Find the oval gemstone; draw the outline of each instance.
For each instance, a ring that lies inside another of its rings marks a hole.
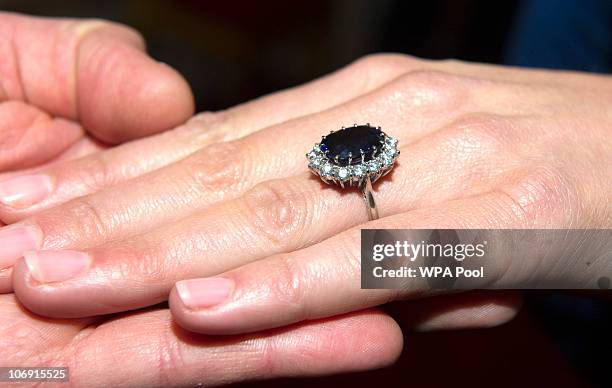
[[[332,133],[324,137],[320,144],[320,150],[324,152],[329,159],[334,160],[338,159],[338,165],[343,166],[357,164],[361,163],[361,153],[363,152],[365,162],[374,158],[376,152],[381,150],[383,143],[384,135],[380,129],[366,125],[358,125],[360,126],[349,127]]]

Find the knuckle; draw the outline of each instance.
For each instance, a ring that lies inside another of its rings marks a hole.
[[[197,193],[208,193],[212,192],[223,193],[240,189],[240,185],[247,183],[243,180],[247,175],[246,171],[248,168],[245,146],[240,146],[237,142],[223,142],[205,147],[181,162],[183,171],[187,175],[186,179],[192,187]]]
[[[289,255],[282,255],[275,260],[274,269],[274,277],[271,284],[273,288],[271,292],[279,303],[285,306],[289,306],[293,310],[297,311],[298,318],[303,319],[307,319],[305,306],[303,306],[305,299],[304,275],[297,261]]]
[[[96,206],[84,197],[76,200],[71,209],[74,216],[72,219],[85,220],[84,226],[84,230],[90,230],[90,235],[105,235],[105,228],[108,224]]]
[[[283,353],[284,345],[278,343],[277,339],[273,336],[271,336],[264,339],[257,348],[259,364],[257,367],[257,371],[260,376],[276,376],[282,368],[282,359],[278,356]]]
[[[397,102],[403,106],[416,107],[421,110],[433,113],[438,112],[448,112],[457,110],[462,104],[466,103],[469,89],[466,85],[470,82],[465,78],[436,70],[423,68],[407,72],[398,77],[391,83],[389,92]]]
[[[90,201],[86,196],[72,200],[67,205],[52,211],[43,213],[37,217],[36,222],[44,232],[46,238],[45,245],[49,247],[63,247],[70,246],[79,241],[94,241],[98,240],[100,236],[106,236],[115,225],[115,221],[104,216],[97,206]]]
[[[516,216],[525,227],[565,227],[576,224],[579,220],[581,211],[578,201],[577,191],[570,181],[559,169],[548,166],[540,166],[532,169],[515,184],[503,189],[502,192],[510,202]]]
[[[225,111],[205,111],[197,114],[190,118],[185,124],[186,128],[195,131],[200,132],[204,129],[208,130],[216,127],[226,121],[226,116]]]
[[[513,131],[515,123],[502,116],[486,113],[479,113],[466,114],[454,121],[446,127],[442,134],[447,139],[445,143],[455,152],[469,153],[471,155],[480,155],[484,157],[507,154],[510,149],[509,145],[510,135]]]
[[[356,71],[369,73],[372,72],[386,72],[392,70],[406,71],[417,66],[422,65],[426,62],[417,58],[402,54],[380,53],[370,54],[360,58],[354,62],[352,66]]]
[[[420,88],[428,88],[438,90],[442,90],[451,89],[451,86],[459,85],[465,78],[445,72],[440,70],[428,68],[423,68],[417,69],[405,73],[398,78],[398,83],[406,88],[417,86]]]
[[[423,66],[425,61],[402,54],[371,54],[359,59],[347,67],[344,71],[348,79],[355,80],[359,80],[361,92],[366,93],[371,90],[377,88],[382,81],[394,78],[398,75],[418,66]]]
[[[437,63],[444,67],[451,68],[459,66],[464,65],[466,62],[459,60],[455,58],[445,58],[447,59],[442,59],[437,61]]]
[[[131,241],[113,242],[103,247],[92,250],[93,256],[96,257],[101,261],[111,260],[112,266],[107,270],[113,272],[106,274],[110,277],[119,278],[130,284],[130,289],[136,290],[147,288],[151,290],[162,287],[172,282],[173,276],[178,269],[175,264],[178,263],[177,256],[173,251],[165,246],[163,242],[148,247],[134,246]]]
[[[172,331],[172,325],[167,325],[164,329],[160,330],[158,343],[159,379],[162,385],[169,386],[176,381],[177,374],[180,374],[184,369],[186,365],[185,361],[182,356],[180,347],[174,339],[175,335]]]
[[[210,111],[200,113],[189,119],[185,125],[181,126],[177,130],[185,133],[189,136],[189,140],[203,147],[212,143],[217,143],[226,142],[236,135],[238,128],[233,124],[231,110],[214,112]]]
[[[264,236],[268,242],[277,247],[282,247],[294,239],[292,237],[300,234],[305,228],[310,212],[310,205],[306,195],[301,190],[288,180],[274,180],[261,183],[256,186],[244,196],[244,202],[245,216],[252,228]]]
[[[361,253],[357,251],[361,245],[361,233],[360,229],[355,229],[338,236],[340,242],[336,246],[335,256],[341,259],[338,263],[337,269],[346,274],[350,274],[352,279],[359,279],[361,271]]]
[[[83,168],[73,169],[78,182],[79,182],[88,189],[89,192],[96,192],[103,188],[111,186],[118,182],[118,175],[113,173],[113,169],[107,157],[108,154],[102,153],[100,155],[89,158],[82,159],[80,163]]]

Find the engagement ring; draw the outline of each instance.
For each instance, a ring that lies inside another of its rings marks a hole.
[[[372,191],[372,184],[391,170],[399,153],[397,149],[397,140],[385,134],[380,127],[375,127],[368,124],[362,125],[355,124],[351,127],[343,127],[337,131],[332,131],[327,135],[323,136],[320,143],[316,143],[311,151],[305,154],[309,161],[309,169],[327,183],[339,185],[343,188],[348,187],[359,187],[366,203],[369,219],[373,220],[379,217]]]

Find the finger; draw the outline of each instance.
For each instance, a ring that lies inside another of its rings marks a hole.
[[[88,136],[82,138],[50,162],[53,163],[79,159],[92,154],[105,150],[109,148],[109,146],[94,139]]]
[[[109,313],[151,305],[164,301],[176,280],[216,274],[277,253],[288,252],[308,246],[366,221],[362,198],[357,192],[346,193],[327,187],[307,172],[294,177],[265,182],[257,186],[243,196],[203,210],[184,219],[133,237],[122,239],[87,250],[74,251],[46,250],[28,255],[29,270],[23,263],[15,268],[13,284],[23,303],[40,314],[55,316],[83,316]],[[489,190],[505,176],[504,172],[515,167],[515,162],[507,154],[511,147],[481,138],[476,148],[467,138],[461,123],[452,125],[413,145],[405,146],[401,161],[390,176],[377,184],[381,214],[393,214],[463,196],[476,195]],[[69,238],[65,225],[54,233],[61,238]],[[40,230],[31,224],[21,225],[33,235]],[[67,264],[64,275],[58,275],[59,261]],[[80,220],[80,231],[85,226]],[[56,224],[59,213],[52,221]],[[451,159],[447,155],[459,155]],[[43,227],[48,236],[49,229]]]
[[[404,57],[393,56],[381,58],[375,57],[361,60],[336,73],[292,90],[278,93],[232,109],[218,116],[208,114],[198,117],[172,134],[162,134],[155,137],[124,145],[105,153],[80,160],[70,165],[57,164],[47,175],[32,171],[25,177],[33,181],[45,181],[48,185],[29,185],[37,190],[48,189],[36,197],[46,197],[41,202],[25,208],[0,205],[0,219],[13,222],[43,208],[55,205],[70,198],[93,191],[98,187],[124,180],[180,158],[193,150],[218,141],[229,140],[277,121],[281,121],[294,114],[314,112],[330,104],[338,103],[354,94],[368,91],[405,70],[408,66],[417,66],[416,61],[405,61]],[[0,240],[17,248],[0,251],[0,261],[4,266],[11,265],[27,250],[41,248],[37,238],[23,238],[19,244],[0,233]],[[62,218],[81,224],[77,229],[82,230],[81,222],[91,218],[84,215],[78,205],[72,204],[56,214],[66,212]],[[61,234],[81,240],[80,246],[93,245],[110,237],[110,233],[91,238],[88,244],[86,237],[73,234],[67,222]],[[4,271],[4,276],[0,277],[0,289],[7,291],[12,290],[10,271]],[[141,160],[142,153],[156,156],[146,163]],[[6,188],[8,179],[22,176],[11,174],[1,182]],[[299,98],[306,102],[298,106],[290,102]],[[80,180],[72,178],[70,174],[86,176]],[[356,78],[365,82],[349,82],[357,75],[364,75]],[[260,115],[261,111],[275,112],[279,114]],[[59,220],[56,216],[48,213],[53,223]],[[19,193],[21,198],[33,198],[29,194]],[[20,235],[31,236],[36,232],[26,232]],[[128,231],[124,229],[115,231],[118,235]],[[194,134],[197,130],[201,132],[193,142]],[[283,105],[285,109],[275,110],[279,105]],[[105,198],[116,195],[110,191]],[[64,216],[68,214],[75,215],[74,219]],[[143,180],[142,184],[146,185],[149,180]],[[49,231],[50,240],[55,239]],[[152,186],[157,186],[159,182],[153,182]],[[159,174],[165,180],[166,174]],[[138,229],[141,223],[132,227]],[[145,222],[145,216],[139,220]],[[159,207],[162,203],[155,201]],[[203,155],[205,161],[210,160]],[[374,66],[377,71],[372,73]],[[62,185],[64,178],[67,183]],[[118,190],[125,192],[123,187]],[[188,192],[188,187],[182,187]]]
[[[84,134],[75,142],[59,153],[54,155],[50,155],[50,159],[43,162],[36,168],[39,169],[46,168],[54,163],[79,159],[88,155],[107,149],[108,146]],[[12,177],[27,175],[35,169],[27,169],[23,170],[16,170],[0,173],[0,182],[5,181]],[[38,153],[43,153],[39,148]],[[18,159],[21,157],[16,155]],[[31,145],[29,141],[28,146]]]
[[[60,359],[70,368],[72,384],[76,386],[171,386],[216,385],[239,381],[280,377],[314,376],[379,368],[394,363],[402,349],[402,338],[400,330],[392,319],[376,311],[367,311],[322,321],[305,323],[288,328],[248,336],[217,338],[189,333],[174,325],[168,310],[145,311],[111,321],[97,328],[87,336],[83,336],[62,351]],[[78,361],[95,359],[96,363],[84,363]],[[101,370],[111,370],[114,372],[100,374]]]
[[[435,296],[393,303],[386,309],[402,326],[421,332],[444,330],[487,328],[502,325],[515,317],[522,304],[520,294],[509,290],[498,291],[484,290],[482,291],[469,291],[453,294]]]
[[[252,156],[244,155],[236,157],[236,144],[227,143],[222,147],[211,147],[205,152],[157,172],[143,180],[130,182],[130,187],[119,185],[113,189],[80,200],[38,216],[20,226],[39,230],[43,235],[43,246],[47,249],[87,247],[126,235],[143,234],[149,229],[168,224],[215,202],[241,193],[258,179],[265,180],[275,173],[281,176],[293,167],[297,171],[306,169],[302,156],[297,160],[285,157],[294,144],[287,145],[274,129],[287,131],[291,129],[283,124],[276,128],[270,128],[240,140]],[[384,110],[409,109],[406,105],[399,108],[382,97],[397,94],[398,86],[393,82],[371,93],[381,93],[374,98],[360,98],[317,115],[321,122],[329,120],[339,121],[337,116],[367,109],[375,101],[382,101],[383,106],[371,108],[382,118],[395,117],[399,137],[408,143],[423,134],[435,132],[439,135],[417,142],[424,147],[408,154],[422,156],[396,171],[404,173],[400,181],[408,184],[388,202],[419,206],[418,198],[433,203],[475,190],[483,190],[505,171],[517,163],[507,136],[496,136],[525,124],[510,121],[507,117],[492,115],[469,116],[441,128],[437,125],[461,115],[462,109],[451,110],[446,108],[457,103],[456,97],[441,97],[443,107],[422,111],[423,105],[414,110],[413,121],[399,118],[397,114]],[[181,248],[188,241],[200,241],[202,235],[176,242],[177,236],[193,235],[194,228],[183,228],[184,232],[158,235],[159,241],[170,241],[165,245],[154,244],[149,240],[133,244],[128,240],[123,257],[110,250],[112,246],[80,255],[89,267],[92,261],[96,263],[90,272],[78,274],[69,272],[70,280],[53,287],[43,286],[18,275],[15,282],[24,284],[23,290],[29,290],[30,307],[35,309],[41,306],[40,313],[65,314],[72,315],[108,313],[115,309],[142,307],[163,300],[169,289],[168,281],[179,276],[190,276],[201,268],[197,259],[182,267],[187,273],[174,268],[167,271],[173,274],[142,293],[135,282],[114,276],[112,290],[104,294],[79,292],[80,297],[101,302],[66,305],[64,296],[83,281],[95,289],[94,284],[105,283],[110,276],[117,273],[112,267],[125,268],[124,262],[141,263],[137,258],[149,261],[148,265],[159,265],[160,257],[176,256],[176,251],[185,254],[184,259],[200,254],[199,245],[173,250],[173,244]],[[256,160],[271,147],[280,150],[269,170],[265,169],[266,158],[249,174],[242,170],[244,160]],[[353,224],[338,224],[330,229],[315,227],[322,232],[314,237],[322,239],[362,220],[348,217]],[[471,103],[463,97],[460,108],[471,111],[485,102]],[[143,267],[128,265],[132,270],[127,279],[139,278]],[[422,75],[402,77],[401,81],[412,86]],[[423,98],[422,84],[405,92]],[[406,201],[406,194],[422,189],[422,197],[412,196],[413,202]],[[465,83],[458,91],[476,87],[470,80],[454,80]],[[437,174],[432,174],[432,160],[443,160],[448,162],[434,164]],[[228,264],[244,260],[244,255],[234,254],[236,261],[227,260]],[[492,93],[487,102],[499,102],[501,98]],[[255,242],[265,247],[267,242],[262,238]],[[37,295],[47,303],[34,303]],[[298,131],[293,138],[304,136],[305,143],[307,136]],[[446,90],[434,89],[434,93],[446,94]],[[129,222],[114,215],[127,215]],[[411,168],[416,169],[418,176],[409,173]],[[271,203],[276,203],[272,194],[262,198],[272,198]],[[344,219],[342,215],[328,220]],[[180,257],[167,263],[180,262]],[[257,259],[256,254],[251,254],[251,260]],[[270,249],[280,247],[268,244]],[[229,250],[221,255],[233,254]],[[294,238],[298,243],[304,239]]]
[[[84,135],[82,128],[78,124],[66,119],[51,117],[46,113],[34,107],[19,101],[0,102],[0,171],[14,170],[41,164],[50,160],[67,150],[81,139]]]
[[[4,178],[0,175],[0,184],[12,187],[9,177],[38,176],[51,183],[41,196],[19,191],[20,197],[31,199],[19,204],[3,203],[0,195],[0,219],[12,222],[54,206],[130,179],[169,164],[211,144],[236,139],[260,129],[297,117],[314,113],[334,106],[377,87],[412,67],[418,66],[422,61],[398,56],[383,56],[363,59],[337,72],[302,86],[273,94],[222,112],[201,114],[186,124],[171,132],[138,141],[79,160],[11,174]]]
[[[104,145],[94,140],[87,136],[84,136],[58,155],[55,155],[53,159],[44,164],[47,166],[54,163],[76,159],[98,152],[106,148]],[[0,174],[0,192],[2,192],[2,185],[6,185],[6,182],[13,178],[17,178],[26,175],[23,171],[17,172],[14,171]],[[25,199],[27,201],[32,199],[32,197],[14,196],[9,193],[9,199],[13,199],[12,206],[20,206]],[[4,221],[9,222],[13,222],[17,220],[10,217],[5,217]],[[23,183],[23,179],[17,179],[12,182],[17,182],[17,186]],[[2,289],[3,280],[0,280],[0,289]],[[0,223],[0,228],[4,225],[1,221]]]
[[[182,218],[219,201],[234,198],[260,182],[271,179],[290,176],[307,170],[303,155],[322,127],[330,128],[340,122],[354,121],[356,111],[393,130],[389,132],[400,139],[401,144],[408,144],[456,120],[455,130],[458,134],[457,144],[447,144],[453,148],[470,146],[469,132],[475,130],[470,126],[476,126],[485,138],[488,125],[496,128],[504,126],[503,119],[499,124],[495,114],[484,117],[469,117],[464,121],[457,121],[458,117],[470,111],[485,109],[482,104],[492,104],[502,110],[509,104],[497,104],[501,98],[495,98],[492,91],[486,101],[470,101],[466,94],[477,87],[472,80],[436,75],[432,76],[419,73],[410,73],[384,85],[368,94],[336,107],[313,115],[299,118],[267,128],[235,141],[211,145],[180,161],[146,175],[79,199],[38,215],[29,221],[39,225],[50,242],[46,248],[86,247],[101,244],[109,240],[140,233]],[[121,222],[117,222],[116,215],[124,217]],[[448,83],[456,85],[449,89]],[[494,140],[489,136],[489,144]]]
[[[8,13],[0,13],[0,35],[10,38],[0,41],[0,101],[15,100],[27,102],[53,115],[76,120],[100,139],[109,142],[118,142],[154,133],[176,126],[188,118],[193,113],[193,99],[188,84],[175,70],[148,57],[143,51],[144,45],[142,37],[132,29],[113,23],[95,20],[49,19],[25,16]]]
[[[90,152],[96,148],[96,144],[84,144],[67,151],[57,162],[38,168],[9,173],[0,175],[0,219],[9,223],[13,223],[27,216],[79,196],[125,180],[164,165],[182,157],[194,150],[196,146],[189,135],[184,131],[178,130],[174,132],[168,132],[111,148],[101,152]],[[74,153],[90,153],[84,157],[71,160],[70,150]]]
[[[427,284],[419,281],[410,282],[405,290],[373,290],[360,288],[360,228],[355,228],[317,244],[301,250],[279,255],[249,264],[216,277],[179,282],[171,294],[170,305],[177,322],[184,327],[197,332],[217,334],[247,332],[285,325],[289,323],[337,314],[387,302],[395,299],[427,294]],[[532,181],[527,185],[513,189],[488,193],[475,197],[450,201],[442,204],[389,217],[365,224],[367,229],[402,229],[437,228],[441,229],[486,228],[504,228],[539,227],[532,222],[544,211],[550,216],[542,218],[549,222],[556,213],[550,213],[550,208],[535,208],[521,207],[525,199],[538,200],[550,207],[554,200],[552,191],[541,193]],[[509,257],[498,257],[487,269],[489,279],[497,279],[510,270]],[[533,276],[540,263],[536,258],[523,260],[515,265],[524,276]],[[557,226],[568,225],[558,221]]]

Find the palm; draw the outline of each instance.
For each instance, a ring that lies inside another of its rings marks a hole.
[[[0,322],[0,358],[5,366],[39,366],[62,365],[65,360],[66,350],[76,337],[88,324],[87,320],[69,320],[62,321],[45,319],[34,315],[26,310],[18,303],[14,294],[0,295],[0,313],[3,318]]]

